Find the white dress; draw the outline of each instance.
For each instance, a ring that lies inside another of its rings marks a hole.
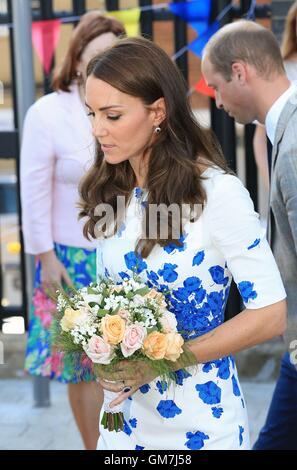
[[[180,330],[186,340],[200,336],[219,326],[224,320],[224,312],[232,276],[236,282],[246,308],[257,309],[282,300],[286,296],[278,270],[248,192],[236,176],[225,174],[217,168],[209,168],[203,175],[207,178],[204,183],[208,200],[197,222],[185,224],[181,248],[171,243],[165,247],[156,246],[147,259],[142,259],[134,254],[134,248],[139,235],[145,194],[139,187],[135,189],[128,207],[125,223],[116,237],[99,242],[98,253],[98,274],[111,276],[117,283],[126,275],[135,271],[152,286],[160,290],[171,288],[171,300]],[[249,449],[249,433],[246,408],[232,355],[190,368],[184,373],[176,371],[176,385],[164,391],[159,379],[143,386],[125,402],[125,428],[119,433],[106,431],[100,424],[100,436],[97,448],[101,450],[120,449],[150,450],[163,449],[187,450],[210,449]]]

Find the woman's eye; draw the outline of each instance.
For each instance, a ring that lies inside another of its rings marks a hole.
[[[119,115],[115,116],[107,116],[108,119],[111,120],[115,121],[119,119],[121,116]]]
[[[87,116],[91,116],[94,117],[95,115],[95,113],[90,111],[90,112],[87,113]]]

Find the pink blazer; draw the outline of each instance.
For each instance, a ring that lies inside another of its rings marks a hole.
[[[78,185],[81,178],[93,161],[95,150],[94,140],[91,131],[91,124],[87,116],[87,112],[80,100],[77,86],[73,84],[71,93],[63,92],[54,92],[39,99],[30,107],[25,118],[21,154],[21,196],[25,249],[27,253],[38,254],[51,250],[55,242],[71,246],[91,249],[95,247],[95,242],[87,242],[82,233],[83,221],[78,221],[78,210],[76,206],[78,199]]]

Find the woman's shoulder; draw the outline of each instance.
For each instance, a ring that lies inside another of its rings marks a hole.
[[[75,88],[72,85],[69,92],[64,91],[60,90],[52,92],[41,97],[36,100],[34,104],[31,105],[30,110],[38,112],[44,112],[49,113],[57,111],[59,109],[68,108],[73,106],[73,102],[76,98]]]
[[[202,174],[204,179],[203,183],[207,198],[207,202],[208,201],[214,198],[216,199],[218,198],[226,200],[229,198],[235,197],[242,195],[249,198],[249,194],[247,190],[239,178],[231,172],[227,172],[223,169],[216,166],[209,166]]]
[[[37,99],[30,107],[28,111],[31,115],[34,114],[40,115],[41,113],[45,118],[48,117],[55,109],[56,111],[59,106],[59,102],[58,93],[56,92],[52,92]]]

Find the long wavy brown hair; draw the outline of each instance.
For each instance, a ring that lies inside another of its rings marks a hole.
[[[180,242],[172,237],[173,219],[169,216],[168,225],[168,239],[149,239],[147,235],[149,224],[149,213],[148,208],[150,204],[165,204],[167,208],[172,204],[188,204],[192,207],[196,204],[205,204],[206,196],[202,183],[204,178],[197,162],[199,158],[228,172],[228,168],[217,141],[210,131],[201,128],[191,110],[187,97],[187,88],[180,72],[164,51],[155,44],[145,38],[128,38],[120,40],[111,47],[93,58],[87,67],[87,74],[106,82],[123,93],[139,98],[145,106],[150,106],[160,98],[164,98],[166,109],[166,118],[161,124],[161,132],[157,134],[149,149],[149,160],[146,180],[147,202],[143,220],[146,231],[138,241],[135,249],[143,258],[147,257],[156,245],[164,246],[172,242],[179,246]],[[117,196],[124,196],[127,205],[133,189],[136,185],[136,178],[129,161],[113,165],[106,162],[101,148],[98,143],[95,162],[83,179],[80,188],[80,217],[87,217],[83,233],[88,239],[95,236],[95,228],[98,229],[99,218],[94,215],[95,207],[99,204],[110,204],[116,214]]]
[[[290,58],[293,54],[297,52],[297,35],[296,31],[297,11],[297,1],[295,1],[290,8],[287,15],[281,48],[281,50],[283,59],[286,60]]]

